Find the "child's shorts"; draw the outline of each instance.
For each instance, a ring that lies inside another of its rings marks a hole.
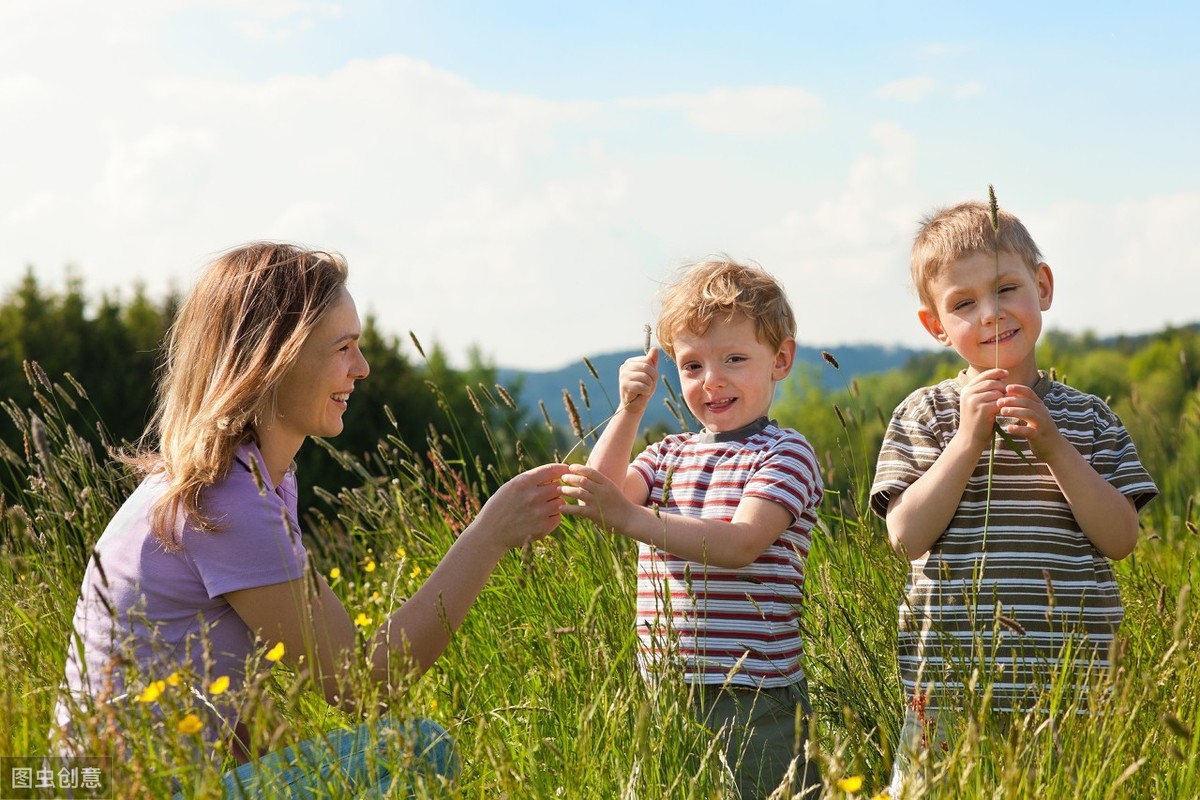
[[[817,765],[805,758],[805,747],[812,708],[809,700],[806,678],[797,682],[783,687],[759,689],[738,686],[696,685],[691,687],[690,702],[696,718],[723,741],[726,762],[742,799],[765,798],[783,782],[794,759],[796,767],[791,796],[818,797],[821,781]],[[802,713],[797,721],[797,707]]]

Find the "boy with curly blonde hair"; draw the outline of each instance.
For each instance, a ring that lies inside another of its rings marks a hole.
[[[639,542],[637,625],[643,674],[652,681],[676,676],[688,685],[693,712],[721,739],[742,798],[764,797],[781,785],[796,761],[791,791],[818,793],[821,777],[803,753],[810,711],[799,626],[806,562],[823,487],[814,450],[800,433],[779,426],[768,415],[777,383],[789,375],[795,356],[795,317],[780,284],[762,268],[721,257],[695,264],[665,291],[656,333],[663,349],[676,364],[684,401],[703,428],[697,433],[670,434],[630,459],[642,418],[658,379],[658,351],[628,359],[620,369],[620,408],[598,441],[586,465],[574,465],[564,479],[563,495],[579,502],[563,508]]]

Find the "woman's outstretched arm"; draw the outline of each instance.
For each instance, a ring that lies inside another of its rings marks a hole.
[[[384,683],[397,657],[404,659],[403,667],[419,676],[439,658],[501,559],[509,550],[545,536],[559,524],[561,497],[559,480],[568,467],[550,463],[530,470],[509,480],[486,503],[475,520],[457,538],[428,579],[414,595],[391,614],[369,640],[366,653],[373,678]],[[227,593],[225,597],[246,624],[268,643],[283,642],[287,660],[304,670],[307,666],[329,703],[345,707],[354,705],[343,678],[361,656],[356,646],[354,626],[344,606],[319,574],[312,580],[307,578]]]

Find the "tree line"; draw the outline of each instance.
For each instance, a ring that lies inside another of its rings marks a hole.
[[[345,451],[364,463],[376,463],[390,451],[403,451],[440,473],[467,476],[470,487],[482,492],[493,478],[570,452],[573,460],[584,458],[577,431],[551,430],[541,413],[517,406],[520,385],[497,386],[497,370],[474,350],[465,369],[450,368],[443,350],[382,333],[371,315],[364,320],[361,347],[372,368],[370,379],[359,383],[341,435],[323,447],[305,447],[298,457],[303,507],[321,502],[315,486],[331,491],[357,482],[333,451]],[[137,285],[128,300],[108,293],[91,302],[80,279],[69,277],[60,291],[40,284],[31,268],[0,302],[0,399],[10,408],[34,408],[37,381],[28,379],[26,365],[35,363],[54,380],[67,377],[86,391],[98,430],[80,431],[101,446],[129,446],[140,438],[151,412],[161,345],[181,300],[176,293],[156,301]],[[1176,515],[1175,520],[1157,519],[1159,530],[1184,529],[1197,515],[1200,474],[1200,324],[1141,336],[1102,340],[1091,334],[1046,333],[1039,347],[1038,362],[1055,376],[1106,400],[1129,429],[1142,457],[1164,494],[1151,513]],[[780,392],[771,414],[806,435],[821,455],[830,495],[852,512],[863,511],[877,453],[891,411],[911,390],[950,376],[961,366],[951,353],[930,353],[913,357],[904,367],[882,373],[845,377],[840,389],[828,389],[816,367],[799,366]],[[29,451],[18,426],[0,418],[0,441],[17,452]],[[20,491],[22,475],[0,475],[0,492]],[[821,369],[840,370],[834,352]],[[587,403],[586,389],[579,387],[580,402]],[[647,441],[666,432],[654,430]]]

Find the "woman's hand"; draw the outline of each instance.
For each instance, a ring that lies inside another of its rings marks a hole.
[[[561,488],[560,479],[570,469],[564,464],[546,464],[529,470],[510,479],[489,498],[470,527],[487,532],[487,538],[507,549],[513,549],[544,537],[560,524]]]

